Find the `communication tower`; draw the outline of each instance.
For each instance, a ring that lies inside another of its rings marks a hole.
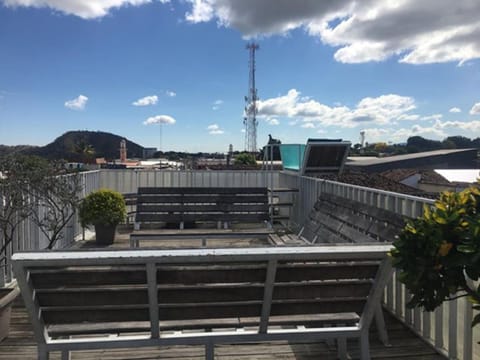
[[[252,153],[257,152],[257,146],[256,142],[257,138],[257,130],[258,122],[256,118],[257,112],[257,91],[255,83],[255,52],[259,49],[259,45],[254,42],[246,44],[246,49],[249,50],[249,88],[248,95],[244,97],[246,102],[244,120],[245,130],[245,151]]]

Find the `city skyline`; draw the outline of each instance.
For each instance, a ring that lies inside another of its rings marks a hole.
[[[480,5],[467,0],[451,3],[447,0],[414,2],[370,0],[360,3],[348,0],[319,2],[306,0],[292,2],[215,0],[114,0],[64,0],[0,0],[0,145],[45,145],[69,130],[106,131],[122,136],[146,147],[160,147],[164,150],[226,152],[230,143],[238,151],[244,148],[243,118],[244,96],[248,94],[248,54],[244,45],[253,40],[261,44],[257,57],[258,120],[258,148],[267,143],[269,134],[285,143],[304,143],[309,138],[341,138],[357,143],[363,130],[368,142],[404,142],[408,137],[417,135],[438,140],[457,134],[473,138],[480,136],[480,36]]]

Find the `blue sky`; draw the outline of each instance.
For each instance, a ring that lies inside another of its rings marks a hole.
[[[248,54],[244,45],[253,39],[261,45],[257,55],[257,84],[259,100],[258,146],[265,144],[270,134],[284,143],[304,143],[307,138],[323,137],[342,138],[358,143],[360,131],[365,131],[367,142],[403,142],[413,134],[439,140],[451,135],[480,137],[480,2],[439,0],[403,1],[369,0],[358,2],[351,0],[320,1],[234,0],[0,0],[0,144],[24,144],[45,145],[68,130],[108,131],[123,136],[144,146],[160,147],[164,150],[226,152],[230,143],[237,150],[244,149],[243,118],[244,98],[248,89]]]

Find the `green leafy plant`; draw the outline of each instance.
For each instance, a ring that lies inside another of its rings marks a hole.
[[[423,216],[408,222],[396,241],[391,254],[394,266],[400,271],[399,278],[413,296],[406,306],[413,307],[419,306],[430,312],[446,301],[465,296],[473,303],[473,309],[480,310],[480,286],[476,288],[472,283],[480,278],[480,188],[472,187],[459,193],[447,192],[442,193],[433,207],[425,206]],[[474,317],[472,327],[480,322],[480,313]]]
[[[256,165],[256,162],[255,155],[248,153],[241,153],[235,157],[235,164],[238,165]]]
[[[107,189],[102,189],[95,191],[86,196],[80,205],[80,211],[79,213],[82,226],[95,225],[116,225],[125,220],[126,214],[126,207],[124,199],[122,195],[115,191]]]

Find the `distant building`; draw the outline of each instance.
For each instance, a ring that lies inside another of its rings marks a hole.
[[[476,168],[477,154],[477,149],[456,149],[452,150],[440,150],[379,158],[369,158],[364,160],[360,157],[355,159],[349,158],[345,167],[353,171],[380,172],[395,169],[409,169],[413,168],[430,169],[467,169]]]
[[[225,158],[220,159],[218,158],[198,158],[196,162],[197,166],[206,167],[214,165],[216,166],[219,165],[227,165],[227,159]]]
[[[127,153],[126,140],[124,139],[122,139],[120,143],[120,162],[122,163],[126,163],[127,159]]]
[[[143,152],[142,156],[144,160],[145,159],[152,158],[155,154],[157,152],[157,148],[155,147],[149,147],[147,148],[143,148]]]

